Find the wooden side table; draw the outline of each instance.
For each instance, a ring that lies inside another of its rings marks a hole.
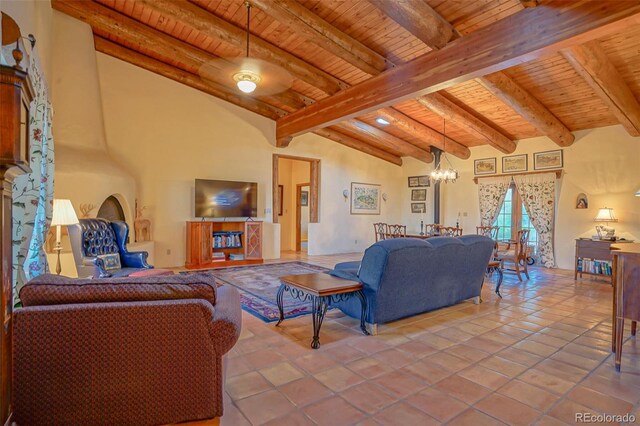
[[[620,371],[621,363],[623,336],[625,319],[630,319],[632,323],[631,335],[636,336],[637,321],[640,321],[640,244],[613,244],[611,248],[613,257],[613,285],[614,289],[613,306],[612,341],[612,349],[615,354],[615,366],[617,371]]]
[[[319,336],[321,326],[327,310],[331,304],[346,300],[351,297],[358,297],[361,303],[361,330],[365,335],[369,335],[365,323],[367,305],[362,283],[339,278],[323,273],[282,276],[280,279],[282,283],[277,294],[277,301],[280,317],[276,327],[284,320],[283,296],[285,291],[289,292],[291,296],[302,301],[312,300],[313,339],[311,345],[312,349],[318,349],[320,345]]]

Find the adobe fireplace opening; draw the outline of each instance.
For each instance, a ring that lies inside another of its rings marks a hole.
[[[116,197],[112,195],[107,198],[101,205],[97,214],[97,218],[103,218],[110,221],[126,221],[124,210],[121,204]]]

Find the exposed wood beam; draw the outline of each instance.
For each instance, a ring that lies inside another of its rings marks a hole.
[[[640,22],[640,1],[608,2],[567,2],[556,0],[539,7],[526,9],[461,38],[439,50],[430,52],[415,60],[387,71],[364,82],[317,102],[278,120],[276,139],[284,139],[336,123],[343,120],[403,101],[437,91],[465,81],[541,57],[589,40],[609,34]]]
[[[452,26],[436,12],[423,0],[403,0],[399,1],[379,0],[370,0],[375,6],[411,33],[420,39],[428,46],[438,49],[444,47],[451,39],[454,33]]]
[[[52,8],[89,24],[98,35],[115,34],[121,39],[133,45],[146,46],[161,58],[175,60],[192,69],[199,69],[204,64],[209,63],[217,57],[141,23],[120,13],[92,1],[86,1],[52,0]],[[304,106],[306,101],[305,97],[291,90],[279,94],[259,97],[258,100],[268,104],[282,104],[292,111]],[[214,72],[208,72],[206,81],[215,88],[228,87],[231,92],[235,87],[230,87],[228,82]],[[402,140],[409,150],[416,147]],[[366,132],[358,131],[361,136],[366,140]]]
[[[607,105],[611,111],[631,136],[640,136],[640,104],[624,80],[596,40],[562,51],[562,55],[568,60],[575,69]]]
[[[366,72],[373,75],[388,68],[391,64],[387,62],[385,58],[337,29],[296,1],[284,0],[252,0],[251,3],[266,13],[294,30],[307,39],[312,41],[320,47],[352,64]]]
[[[375,127],[355,119],[342,122],[335,126],[339,129],[343,129],[352,132],[364,133],[382,147],[389,150],[402,154],[402,156],[410,156],[424,162],[428,163],[433,161],[433,155],[428,151],[408,143],[401,139],[387,133]]]
[[[209,94],[266,117],[274,119],[287,113],[279,109],[259,100],[250,97],[242,96],[225,86],[219,85],[212,82],[206,83],[198,76],[187,72],[112,42],[99,36],[94,36],[95,47],[96,51],[100,52],[137,66],[162,76]]]
[[[499,72],[479,78],[478,81],[493,94],[500,99],[552,140],[559,145],[564,147],[569,146],[574,142],[575,137],[565,125],[557,118],[538,100],[503,72]]]
[[[520,2],[524,8],[528,8],[537,7],[539,4],[539,0],[520,0]]]
[[[397,126],[401,130],[418,137],[426,143],[436,147],[444,151],[452,154],[462,159],[467,159],[471,156],[469,148],[448,137],[445,138],[441,133],[428,127],[397,110],[392,108],[384,108],[376,111],[376,114],[390,122],[390,124]]]
[[[246,44],[246,31],[187,1],[178,2],[170,0],[138,0],[138,2],[159,13],[197,30],[203,34],[230,44],[244,51]],[[258,37],[250,35],[250,56],[260,58],[288,70],[294,77],[322,90],[326,93],[333,94],[348,86],[333,76],[278,47]]]
[[[403,163],[401,158],[388,152],[373,146],[365,142],[347,135],[330,127],[329,128],[317,129],[314,133],[338,143],[378,158],[396,165],[401,166]]]
[[[515,142],[472,114],[448,99],[442,93],[434,93],[418,98],[418,101],[441,116],[463,128],[468,132],[477,136],[504,153],[511,153],[515,151],[516,147]]]

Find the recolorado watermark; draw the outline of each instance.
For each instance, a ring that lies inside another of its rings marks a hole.
[[[629,413],[622,415],[602,414],[588,413],[584,412],[582,413],[578,412],[580,413],[575,413],[575,419],[576,423],[628,423],[635,423],[636,419],[635,415]]]

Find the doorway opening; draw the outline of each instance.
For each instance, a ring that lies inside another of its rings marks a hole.
[[[282,253],[308,253],[309,241],[308,225],[318,221],[319,160],[315,159],[277,155],[274,158],[274,192],[273,196],[274,202],[273,213],[274,223],[280,223],[280,248]]]

